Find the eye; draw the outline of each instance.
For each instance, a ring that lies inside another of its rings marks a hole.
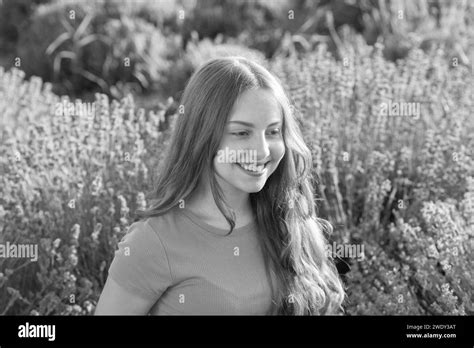
[[[281,129],[279,128],[275,128],[272,132],[271,131],[272,135],[276,135],[281,134]]]
[[[246,131],[242,131],[240,132],[236,132],[230,133],[233,135],[240,136],[244,136],[248,135],[248,132]]]

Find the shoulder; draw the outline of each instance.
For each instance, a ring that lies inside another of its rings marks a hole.
[[[209,238],[208,234],[196,232],[199,228],[187,215],[183,213],[179,207],[174,207],[163,214],[142,219],[130,225],[128,234],[131,234],[130,240],[134,241],[138,240],[138,248],[143,249],[152,248],[162,250],[168,258],[171,264],[178,263],[183,259],[181,258],[199,254],[209,243]]]
[[[127,231],[118,244],[119,250],[117,251],[122,251],[127,257],[132,249],[134,255],[141,255],[145,256],[159,252],[164,252],[165,248],[157,231],[150,223],[150,218],[146,218],[134,222],[128,227]]]
[[[173,283],[173,278],[167,251],[159,235],[150,223],[150,217],[146,219],[135,221],[129,227],[127,232],[118,244],[118,248],[115,252],[114,258],[109,268],[109,275],[119,284],[126,289],[134,293],[140,294],[146,298],[153,298],[157,295],[160,296],[165,289]]]
[[[175,209],[172,209],[167,212],[160,215],[152,216],[141,219],[135,222],[129,227],[129,231],[133,229],[137,229],[146,230],[149,237],[153,235],[161,239],[166,239],[169,233],[179,228],[179,222],[177,219]]]
[[[147,246],[159,244],[161,248],[166,249],[169,244],[174,244],[175,240],[181,235],[183,228],[181,225],[182,221],[181,222],[182,217],[176,213],[174,208],[163,214],[142,218],[134,222],[128,227],[126,235],[123,238],[121,242],[126,241],[141,245],[146,248]]]
[[[164,242],[170,241],[171,242],[176,239],[182,240],[183,238],[187,238],[189,230],[189,222],[185,215],[181,213],[181,209],[178,207],[174,207],[162,214],[145,218],[139,221],[147,227],[151,231],[156,235]]]
[[[143,219],[137,220],[128,226],[126,233],[122,238],[121,243],[126,240],[126,241],[147,242],[152,242],[157,240],[158,236],[155,229],[150,225],[150,218]]]

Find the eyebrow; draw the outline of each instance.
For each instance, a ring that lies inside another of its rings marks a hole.
[[[229,123],[237,123],[250,127],[254,127],[254,124],[248,122],[242,121],[229,121]],[[283,123],[281,122],[283,121],[277,121],[275,122],[274,122],[268,125],[268,127],[273,126],[279,124]]]

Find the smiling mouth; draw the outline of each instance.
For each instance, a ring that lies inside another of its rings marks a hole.
[[[242,163],[234,163],[242,169],[246,171],[246,172],[260,174],[258,173],[263,173],[266,169],[270,161],[269,161],[262,165],[261,165]]]

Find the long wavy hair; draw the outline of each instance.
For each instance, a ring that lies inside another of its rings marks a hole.
[[[279,103],[283,116],[282,132],[286,151],[276,170],[268,179],[262,190],[256,193],[250,193],[250,201],[258,228],[258,234],[268,272],[273,271],[276,276],[276,285],[273,281],[273,315],[308,315],[341,314],[345,293],[343,285],[331,256],[326,253],[327,235],[332,234],[332,225],[316,216],[311,172],[312,160],[310,151],[304,142],[300,129],[291,109],[289,99],[279,80],[260,64],[240,56],[229,56],[209,60],[192,75],[182,95],[180,108],[182,112],[177,118],[167,151],[158,171],[159,176],[149,197],[152,201],[147,209],[135,211],[138,217],[143,218],[164,214],[192,194],[197,187],[203,175],[207,175],[215,202],[230,225],[230,234],[235,228],[235,216],[224,200],[222,191],[216,180],[216,175],[212,159],[216,156],[232,108],[239,95],[247,90],[264,89],[271,91]]]

